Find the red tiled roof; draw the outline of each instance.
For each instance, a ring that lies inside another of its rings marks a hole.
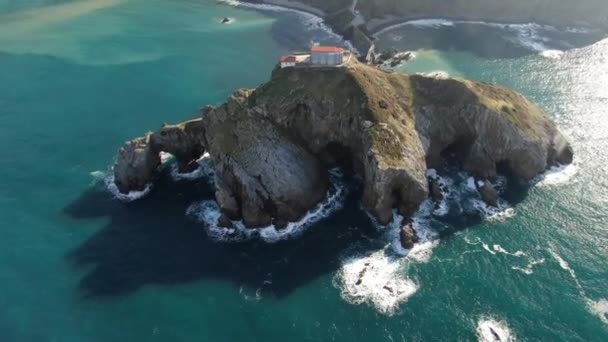
[[[345,50],[344,49],[339,47],[333,46],[324,46],[316,45],[311,48],[311,52],[330,53],[337,53],[342,52]]]
[[[290,55],[286,55],[288,56],[283,56],[280,58],[280,62],[284,62],[282,63],[289,62],[295,62],[297,61],[296,56]]]

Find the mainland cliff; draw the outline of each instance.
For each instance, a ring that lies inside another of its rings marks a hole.
[[[329,185],[328,169],[338,165],[348,166],[363,182],[363,205],[382,223],[389,223],[394,208],[409,217],[429,195],[429,183],[425,174],[428,168],[440,169],[448,155],[456,159],[461,168],[483,181],[497,177],[497,165],[506,168],[516,179],[529,180],[553,165],[572,163],[572,148],[546,114],[520,94],[500,86],[461,79],[444,79],[386,72],[358,62],[353,58],[344,67],[332,68],[306,67],[275,69],[270,80],[256,89],[237,90],[222,106],[204,108],[199,118],[175,125],[165,125],[158,131],[126,143],[119,151],[114,168],[115,183],[121,192],[140,190],[153,180],[159,169],[161,150],[176,156],[180,171],[187,172],[198,165],[194,162],[206,151],[210,154],[215,170],[216,199],[223,213],[223,221],[242,220],[249,228],[275,224],[278,228],[302,216],[325,196]]]
[[[353,43],[363,57],[374,45],[372,35],[387,25],[414,19],[430,18],[507,23],[534,23],[550,25],[558,27],[586,27],[608,32],[608,7],[605,0],[581,0],[577,1],[563,0],[461,0],[457,1],[435,0],[279,0],[243,0],[256,3],[268,3],[297,8],[294,4],[302,4],[323,12],[326,23]]]

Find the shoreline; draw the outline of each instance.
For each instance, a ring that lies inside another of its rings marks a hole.
[[[263,5],[274,6],[288,10],[298,11],[321,18],[325,21],[327,14],[322,10],[296,1],[284,0],[238,0],[236,1],[224,0],[218,2],[237,7],[239,7],[239,3],[246,5]],[[263,8],[255,8],[259,10],[263,10]]]
[[[393,16],[382,19],[376,18],[367,21],[365,25],[372,37],[376,37],[379,34],[389,30],[412,22],[425,20],[434,21],[441,21],[466,24],[465,23],[487,25],[536,25],[564,29],[572,28],[579,29],[596,30],[600,32],[606,32],[601,28],[595,27],[587,23],[580,23],[578,26],[549,23],[540,21],[510,21],[475,19],[460,17],[439,17],[417,16]]]

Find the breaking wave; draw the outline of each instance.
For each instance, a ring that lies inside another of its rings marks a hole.
[[[608,300],[604,299],[600,299],[602,300],[596,301],[588,300],[587,305],[590,311],[597,316],[598,316],[603,323],[608,324]]]
[[[536,186],[541,187],[555,186],[567,183],[575,177],[578,172],[577,166],[573,164],[565,165],[554,166],[533,180]]]
[[[205,177],[210,184],[214,184],[214,177],[215,173],[211,159],[209,153],[205,153],[203,156],[196,161],[199,165],[197,169],[189,173],[180,173],[178,169],[178,165],[174,163],[171,167],[171,176],[173,180],[178,181],[190,180],[194,180]]]
[[[484,317],[478,321],[476,330],[479,342],[511,342],[516,340],[506,322],[490,317]]]
[[[104,182],[108,191],[117,199],[121,201],[126,203],[135,201],[144,197],[152,190],[152,183],[148,183],[143,190],[139,191],[131,191],[126,194],[121,193],[117,187],[114,180],[114,176],[110,175],[105,178]]]
[[[364,257],[352,257],[345,260],[335,279],[335,283],[339,287],[342,298],[349,303],[357,305],[366,303],[373,307],[379,312],[386,315],[392,315],[398,310],[399,306],[414,294],[419,287],[416,283],[402,274],[403,260],[397,257],[388,255],[385,250],[380,250]]]
[[[543,25],[535,23],[519,24],[511,24],[495,23],[480,21],[455,21],[440,19],[423,19],[419,20],[410,20],[386,27],[374,33],[375,37],[394,29],[406,26],[423,27],[436,29],[453,27],[458,24],[468,24],[481,25],[500,29],[512,34],[504,38],[532,51],[538,52],[542,56],[547,58],[556,59],[561,58],[563,51],[550,48],[548,45],[551,39],[543,35],[541,31],[557,31],[555,27],[547,25]],[[580,33],[585,33],[584,31],[570,28],[567,32]]]
[[[221,214],[218,204],[213,200],[207,200],[194,203],[188,207],[186,214],[203,223],[208,236],[217,241],[228,242],[232,242],[256,239],[271,243],[299,236],[314,224],[330,216],[343,207],[346,197],[348,191],[342,179],[342,173],[336,169],[330,171],[331,186],[325,199],[314,208],[310,210],[298,222],[291,222],[284,228],[278,228],[273,225],[257,229],[248,229],[242,221],[232,221],[232,228],[226,228],[218,226],[218,220]]]

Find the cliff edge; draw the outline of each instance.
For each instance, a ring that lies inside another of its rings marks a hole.
[[[201,117],[178,125],[165,125],[158,131],[126,143],[119,151],[114,168],[115,182],[121,192],[140,190],[153,179],[159,167],[158,155],[162,151],[174,154],[183,172],[206,151],[210,153],[215,169],[216,199],[224,215],[223,222],[242,219],[248,227],[261,227],[272,223],[279,227],[302,216],[325,196],[328,187],[328,169],[337,165],[351,168],[364,181],[363,204],[383,225],[391,221],[394,207],[405,216],[411,216],[430,192],[426,172],[430,167],[440,169],[447,158],[455,159],[463,170],[471,173],[479,180],[490,180],[497,176],[497,165],[506,168],[517,178],[529,180],[553,165],[572,163],[572,148],[545,113],[518,93],[500,86],[459,79],[443,79],[386,72],[358,62],[353,58],[342,67],[294,67],[274,70],[270,81],[254,90],[238,90],[220,107],[205,107]]]

